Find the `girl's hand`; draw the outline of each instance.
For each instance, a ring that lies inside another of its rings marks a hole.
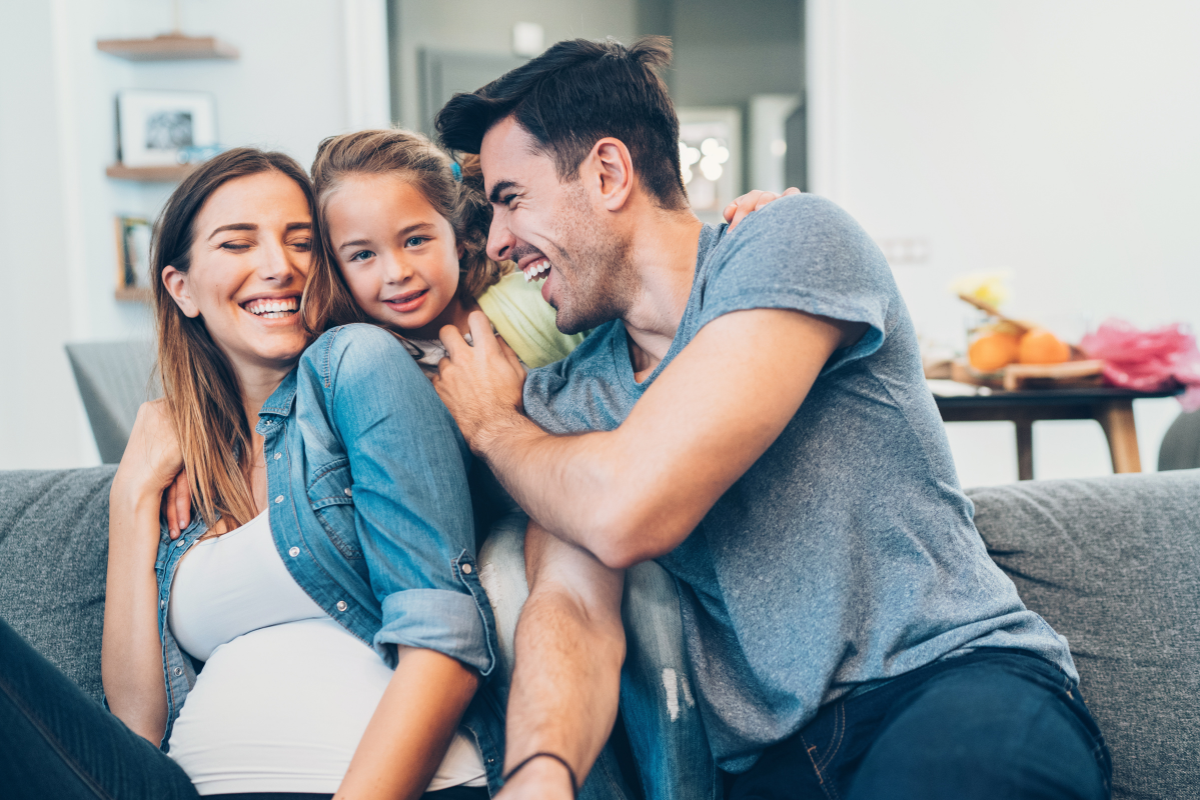
[[[180,477],[183,466],[182,456],[173,422],[170,417],[166,400],[160,399],[144,403],[140,407],[114,482],[114,493],[119,490],[132,500],[145,500],[153,498],[156,507],[160,502],[164,491]]]
[[[729,223],[729,231],[733,230],[746,215],[760,209],[782,196],[788,196],[802,193],[795,187],[790,187],[781,195],[760,190],[753,190],[739,197],[728,205],[723,212],[724,219]]]

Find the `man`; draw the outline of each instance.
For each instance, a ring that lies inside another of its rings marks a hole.
[[[506,799],[568,797],[594,761],[614,721],[623,642],[619,611],[623,569],[656,559],[678,583],[691,682],[716,763],[731,774],[731,797],[923,798],[1108,796],[1108,754],[1079,694],[1067,642],[1021,603],[1012,584],[989,559],[972,521],[972,506],[960,491],[940,418],[922,376],[915,333],[882,255],[856,223],[831,203],[809,195],[782,198],[747,218],[734,233],[701,224],[688,209],[677,158],[678,127],[665,87],[652,69],[670,59],[664,40],[644,39],[633,45],[568,41],[471,95],[459,95],[439,114],[438,129],[448,147],[479,154],[494,213],[488,253],[538,279],[564,333],[598,328],[568,359],[527,376],[478,315],[472,319],[474,348],[448,327],[438,388],[474,451],[486,460],[531,518],[525,546],[530,592],[517,632],[517,663],[509,704]]]

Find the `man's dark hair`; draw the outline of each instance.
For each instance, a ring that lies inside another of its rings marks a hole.
[[[478,154],[485,134],[494,124],[511,115],[554,159],[559,180],[576,179],[579,165],[599,139],[608,136],[621,140],[630,151],[633,167],[658,205],[667,209],[683,209],[687,204],[679,164],[679,124],[665,85],[654,68],[668,65],[671,57],[670,40],[664,37],[641,37],[628,48],[612,39],[602,42],[579,39],[559,42],[541,55],[471,94],[457,93],[438,114],[435,123],[442,143],[450,149]]]

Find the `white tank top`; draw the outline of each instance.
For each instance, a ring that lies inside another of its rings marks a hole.
[[[181,709],[169,741],[169,754],[192,779],[200,795],[252,792],[336,793],[358,744],[393,674],[372,648],[353,636],[322,610],[292,578],[275,548],[266,511],[244,526],[194,545],[178,567],[170,595],[167,623],[183,650],[206,663]],[[474,741],[459,731],[428,789],[432,791],[459,785],[486,786],[483,762]]]

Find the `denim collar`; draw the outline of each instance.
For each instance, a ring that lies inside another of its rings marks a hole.
[[[291,412],[297,388],[297,370],[293,369],[286,375],[277,388],[262,406],[259,412],[260,417],[266,415],[287,417]]]

